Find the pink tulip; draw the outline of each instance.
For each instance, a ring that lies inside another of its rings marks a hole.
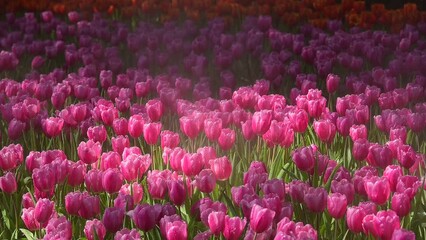
[[[327,205],[327,195],[328,195],[325,189],[321,188],[317,188],[309,187],[305,193],[304,200],[304,202],[310,211],[318,213],[318,212],[323,212]]]
[[[124,240],[122,239],[131,240],[140,240],[141,238],[141,237],[137,229],[134,229],[130,230],[125,228],[115,233],[114,240]]]
[[[157,142],[160,135],[162,124],[158,122],[159,123],[145,123],[143,126],[143,135],[145,140],[147,144],[151,145],[155,145]]]
[[[220,135],[218,139],[218,143],[222,150],[226,151],[230,150],[233,146],[235,142],[235,131],[231,129],[227,128],[223,128],[225,129],[222,129]]]
[[[29,231],[34,231],[40,229],[40,224],[35,218],[35,211],[33,207],[29,207],[31,208],[24,208],[22,211],[21,219],[22,219],[27,229],[31,230]]]
[[[335,92],[338,88],[340,80],[340,77],[337,75],[332,74],[328,74],[327,79],[326,77],[326,82],[327,90],[330,94]]]
[[[179,145],[180,139],[179,134],[168,130],[164,130],[160,133],[160,137],[161,147],[163,149],[166,147],[173,149]]]
[[[66,219],[65,216],[61,216],[63,217],[54,217],[50,219],[46,227],[46,234],[44,238],[47,239],[66,239],[71,240],[72,238],[72,226],[71,222]]]
[[[204,120],[204,131],[206,136],[210,141],[214,141],[218,140],[219,136],[221,135],[222,125],[222,120],[219,118],[208,118]]]
[[[10,172],[7,172],[5,175],[0,177],[0,190],[8,194],[12,194],[17,191],[17,184],[16,179],[14,174]]]
[[[108,232],[114,233],[122,229],[125,215],[124,209],[120,208],[112,207],[108,208],[106,208],[102,219],[102,222]]]
[[[92,219],[94,220],[87,220],[85,225],[84,230],[85,235],[88,240],[92,240],[97,239],[102,240],[105,238],[106,234],[106,230],[104,225],[101,221],[97,219]]]
[[[95,141],[93,142],[98,142],[102,144],[107,138],[107,133],[105,127],[102,125],[98,125],[100,126],[89,127],[87,131],[87,135],[89,139]]]
[[[375,203],[379,205],[386,203],[390,196],[390,185],[388,180],[384,177],[378,178],[380,177],[372,177],[370,178],[365,180],[364,185],[366,191],[369,199],[370,200]]]
[[[49,200],[49,199],[42,198],[37,201],[34,211],[34,216],[37,222],[38,222],[44,225],[47,224],[48,220],[49,220],[54,212],[55,203],[54,202]]]
[[[117,169],[111,169],[111,168],[104,171],[102,178],[102,185],[106,192],[110,193],[110,194],[118,192],[122,185],[123,181],[123,174]]]
[[[373,225],[380,239],[385,239],[383,240],[391,239],[394,231],[401,228],[400,225],[400,220],[396,213],[392,210],[382,210],[384,211],[379,211],[376,215],[373,220]]]
[[[68,214],[74,215],[78,215],[79,213],[77,212],[79,212],[82,201],[83,195],[79,192],[69,192],[65,197],[65,208]]]
[[[354,207],[350,207],[347,209],[346,218],[346,222],[349,229],[350,230],[354,233],[359,233],[363,231],[362,222],[366,214],[362,208],[357,206],[352,206]]]
[[[64,120],[61,118],[49,117],[51,118],[44,119],[42,120],[42,124],[43,132],[50,138],[58,136],[62,131],[63,126],[64,124]]]
[[[265,134],[268,130],[270,126],[272,118],[272,111],[270,110],[260,110],[262,111],[255,112],[252,117],[252,130],[254,134],[261,135]]]
[[[78,153],[78,155],[81,161],[87,164],[91,164],[95,162],[100,158],[102,150],[101,144],[98,142],[94,142],[93,140],[89,140],[89,141],[80,143],[77,149]]]
[[[222,157],[210,160],[210,168],[214,173],[218,181],[223,181],[227,180],[230,176],[232,172],[232,165],[229,159],[225,156],[223,157]]]
[[[9,171],[15,168],[23,162],[23,149],[21,145],[19,144],[11,144],[8,146],[3,147],[0,151],[0,166],[1,170],[5,171]]]
[[[81,195],[81,202],[80,207],[78,211],[78,215],[83,218],[86,219],[90,219],[96,216],[100,213],[100,198],[97,196],[92,196],[90,195],[86,192]]]
[[[331,121],[325,120],[318,120],[314,122],[313,127],[316,133],[320,140],[324,142],[329,144],[333,141],[336,131],[336,127]]]
[[[343,218],[346,212],[347,206],[347,199],[345,195],[340,193],[333,193],[328,196],[327,201],[327,209],[330,215],[334,218],[338,219]]]
[[[180,124],[180,128],[183,133],[188,137],[191,139],[195,139],[197,137],[201,130],[202,125],[199,119],[192,118],[187,116],[184,116],[179,119]]]
[[[145,121],[142,115],[138,114],[134,115],[133,115],[129,118],[128,125],[128,131],[130,135],[134,138],[139,138],[143,133],[143,128]]]
[[[354,126],[350,127],[349,134],[353,142],[359,139],[367,139],[368,135],[367,129],[365,125],[352,125]]]
[[[261,233],[267,230],[271,225],[275,215],[275,212],[267,208],[264,208],[256,204],[252,208],[250,216],[250,227],[253,231],[257,233]]]
[[[119,136],[113,137],[111,139],[111,143],[113,150],[119,154],[120,155],[122,154],[125,148],[129,148],[130,146],[130,141],[127,135],[125,136],[121,135],[117,135]]]
[[[86,186],[86,189],[91,192],[98,193],[105,191],[102,185],[102,178],[103,172],[97,169],[90,169],[84,177],[84,181]]]

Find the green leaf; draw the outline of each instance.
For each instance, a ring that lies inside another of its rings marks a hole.
[[[26,238],[30,240],[34,240],[36,239],[31,231],[28,230],[23,228],[20,228],[20,231],[24,234]]]
[[[4,208],[1,212],[2,213],[3,221],[7,228],[8,229],[10,230],[11,228],[10,224],[10,220],[7,214],[6,208],[5,210]]]

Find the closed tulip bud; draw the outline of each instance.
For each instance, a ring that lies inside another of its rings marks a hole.
[[[363,208],[357,206],[353,206],[348,208],[346,214],[346,222],[349,229],[351,231],[354,233],[359,233],[363,231],[363,227],[362,224],[363,220],[366,215],[365,210],[364,212]]]
[[[295,110],[288,113],[289,119],[293,129],[295,132],[302,133],[307,129],[309,121],[309,117],[307,112],[305,110],[296,108]]]
[[[261,135],[265,134],[269,128],[272,120],[272,111],[270,110],[260,110],[262,111],[255,112],[252,117],[252,130],[254,134]]]
[[[171,202],[176,205],[179,206],[183,204],[185,202],[187,195],[186,189],[183,181],[177,180],[170,180],[167,185],[168,187],[169,197]]]
[[[99,214],[100,212],[100,198],[97,196],[91,196],[87,193],[83,193],[81,196],[81,202],[80,207],[78,211],[78,215],[83,218],[85,219],[89,219],[93,218]]]
[[[409,196],[404,193],[396,193],[392,196],[391,205],[391,209],[395,211],[397,215],[401,218],[405,216],[410,213],[411,207],[411,200]]]
[[[373,225],[380,239],[391,239],[394,231],[397,229],[400,229],[400,220],[396,213],[392,210],[382,210],[384,211],[379,211],[376,215],[373,220]]]
[[[107,133],[105,127],[102,125],[99,126],[89,127],[87,131],[87,135],[89,139],[95,141],[93,142],[98,142],[102,144],[106,139],[107,137]]]
[[[111,138],[111,144],[114,151],[121,155],[123,152],[125,148],[129,148],[130,146],[130,141],[128,137],[127,136],[119,135],[119,136]]]
[[[330,215],[334,218],[338,219],[343,218],[346,212],[347,206],[347,199],[345,195],[338,193],[333,193],[328,196],[327,201],[327,209]]]
[[[219,137],[221,135],[222,125],[222,120],[219,118],[208,118],[204,120],[204,131],[207,138],[211,141],[216,141]]]
[[[212,211],[208,216],[208,227],[209,227],[211,232],[215,235],[218,235],[223,232],[223,231],[225,224],[225,213],[221,211]]]
[[[143,135],[145,140],[148,145],[155,145],[157,142],[161,132],[162,124],[158,122],[159,123],[147,123],[143,125]]]
[[[127,119],[122,117],[123,118],[117,118],[113,120],[113,122],[112,126],[114,131],[116,135],[127,135],[128,133],[128,121]]]
[[[167,191],[167,181],[166,177],[170,177],[166,174],[162,174],[168,172],[160,172],[157,170],[155,170],[148,172],[147,180],[148,186],[149,195],[150,194],[152,198],[157,199],[164,199],[165,195]]]
[[[130,117],[128,123],[128,131],[130,135],[134,138],[139,138],[143,133],[143,128],[145,120],[144,120],[143,116],[139,114],[135,114]]]
[[[35,204],[32,198],[30,193],[28,192],[22,195],[22,207],[25,208],[30,208],[30,207],[34,208],[35,206]]]
[[[123,176],[121,172],[117,169],[108,169],[103,173],[102,180],[102,185],[106,192],[111,193],[109,194],[115,193],[119,191],[122,185],[123,181]]]
[[[302,171],[308,172],[309,171],[314,167],[315,160],[314,153],[313,149],[310,147],[301,147],[303,148],[296,149],[292,154],[292,159],[296,166]]]
[[[65,208],[68,214],[74,215],[78,215],[82,201],[82,199],[83,195],[79,192],[69,192],[65,197]]]
[[[43,192],[48,192],[54,189],[55,181],[55,174],[51,168],[47,166],[46,167],[38,168],[34,170],[32,176],[34,187]]]
[[[30,207],[32,208],[24,208],[22,211],[21,219],[22,219],[25,225],[28,230],[33,231],[40,229],[40,224],[35,218],[35,212],[34,208]]]
[[[218,139],[218,143],[222,150],[225,151],[226,151],[230,150],[233,146],[235,142],[235,131],[231,129],[227,128],[223,128],[225,129],[222,129],[220,135]]]
[[[353,142],[359,139],[367,139],[368,135],[366,126],[364,125],[352,125],[354,126],[350,127],[350,132],[349,134]]]
[[[314,122],[313,127],[316,133],[320,140],[324,142],[329,144],[333,141],[336,131],[336,127],[331,121],[325,120],[319,120]]]
[[[323,188],[317,188],[309,187],[305,193],[304,200],[304,202],[310,211],[318,213],[323,212],[327,205],[327,191]]]
[[[259,205],[255,204],[252,208],[251,210],[250,217],[250,227],[253,231],[257,233],[261,233],[265,231],[272,226],[272,222],[275,216],[275,212],[267,208],[264,208]]]
[[[232,218],[227,215],[225,217],[223,234],[226,240],[239,240],[245,228],[246,224],[246,218],[242,219],[238,217],[232,217]]]
[[[392,151],[388,148],[390,147],[379,145],[380,144],[377,144],[370,146],[369,151],[367,157],[367,162],[368,162],[370,166],[374,166],[379,167],[383,169],[385,169],[387,166],[392,164],[393,157],[392,156]]]
[[[77,149],[80,160],[87,164],[91,164],[95,162],[100,158],[102,150],[102,145],[98,142],[94,142],[93,140],[89,140],[89,141],[80,143]]]
[[[195,176],[195,186],[202,192],[207,193],[211,193],[214,189],[216,185],[216,178],[212,170],[210,169],[203,169],[199,174]]]
[[[309,100],[307,104],[308,108],[308,113],[311,117],[315,118],[319,118],[326,108],[327,101],[324,97],[320,97],[322,98],[311,100]],[[312,89],[308,90],[311,91]]]
[[[51,118],[44,119],[42,120],[42,124],[43,132],[50,138],[58,136],[62,131],[63,126],[64,124],[64,120],[61,118],[49,117]]]
[[[0,190],[8,194],[13,194],[17,189],[17,184],[16,179],[14,174],[10,172],[7,172],[5,175],[0,177]]]
[[[383,177],[387,178],[389,182],[391,191],[394,192],[396,191],[396,187],[397,183],[399,177],[403,175],[403,173],[401,167],[397,165],[391,165],[387,166],[383,173]]]
[[[94,220],[88,220],[85,225],[84,230],[85,235],[88,240],[93,240],[97,239],[102,240],[105,238],[106,234],[106,230],[104,225],[101,221],[97,219],[92,219]]]
[[[102,219],[102,223],[104,224],[105,228],[108,232],[114,233],[122,229],[125,215],[124,209],[115,207],[111,207],[105,209],[104,215]]]
[[[353,119],[349,117],[344,116],[342,117],[338,117],[336,121],[336,125],[338,133],[343,136],[349,136],[350,132],[350,129],[353,125],[354,124],[354,120]]]
[[[167,147],[172,149],[178,146],[180,142],[180,139],[179,134],[168,130],[164,130],[160,133],[160,137],[161,147],[163,150],[166,146]]]
[[[415,150],[409,145],[403,145],[399,147],[397,151],[397,159],[401,166],[407,169],[411,168],[415,163],[416,162],[417,154]]]
[[[110,151],[111,152],[106,152],[101,155],[100,170],[105,171],[106,169],[113,168],[117,168],[119,167],[121,162],[121,158],[120,154],[116,152]]]
[[[4,171],[9,171],[15,168],[23,162],[23,149],[21,145],[19,144],[11,144],[8,146],[3,147],[0,151],[0,169]]]
[[[148,116],[151,120],[152,121],[159,121],[161,118],[163,114],[164,110],[163,103],[158,99],[150,99],[146,104],[146,109]]]
[[[222,157],[210,160],[209,165],[210,163],[210,168],[213,172],[215,175],[217,180],[220,181],[224,181],[228,179],[231,176],[232,172],[232,164],[229,159],[225,156],[223,157]]]
[[[67,180],[67,184],[74,187],[77,186],[81,185],[84,181],[84,178],[86,174],[87,169],[86,164],[85,165],[82,161],[74,162],[70,161],[69,168],[68,176]]]
[[[185,154],[181,162],[181,168],[184,174],[190,177],[192,177],[196,175],[202,170],[203,166],[203,159],[201,154],[200,153],[196,153],[192,154],[186,153],[188,154]]]
[[[43,225],[47,224],[48,221],[54,212],[55,203],[54,202],[49,200],[49,199],[42,198],[37,201],[34,211],[34,216],[37,222],[41,223]]]
[[[369,151],[370,143],[365,139],[361,138],[354,141],[352,151],[353,156],[355,160],[361,161],[365,160],[367,156]]]
[[[386,203],[390,196],[390,191],[391,193],[389,181],[384,177],[378,178],[380,177],[372,177],[365,180],[364,185],[366,191],[368,196],[369,200],[379,205]]]
[[[99,193],[104,191],[104,189],[102,185],[102,178],[103,174],[102,171],[101,171],[97,169],[90,169],[84,177],[84,181],[86,186],[86,189],[91,192]]]
[[[328,75],[326,79],[326,83],[327,91],[330,93],[334,93],[338,88],[340,80],[340,77],[337,75],[332,74],[328,74]]]
[[[180,124],[180,128],[183,133],[188,137],[191,139],[195,139],[199,134],[202,128],[202,123],[201,125],[200,119],[196,119],[191,117],[185,116],[184,116],[179,119]]]
[[[154,228],[156,224],[157,213],[154,211],[153,207],[147,204],[142,204],[144,205],[139,205],[134,209],[132,214],[132,218],[136,226],[137,227],[143,231],[147,232],[148,231]]]
[[[187,225],[185,222],[178,220],[180,221],[175,221],[166,223],[165,230],[166,234],[166,239],[169,240],[186,240],[188,236],[187,235]]]
[[[241,124],[241,128],[244,139],[248,141],[253,140],[255,137],[256,136],[252,129],[252,121],[253,120],[249,119],[248,120],[242,123]]]

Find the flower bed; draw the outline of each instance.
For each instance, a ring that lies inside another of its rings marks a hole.
[[[338,20],[324,20],[325,25],[305,22],[290,28],[277,23],[271,16],[247,17],[239,24],[220,17],[198,22],[190,20],[165,22],[105,17],[95,13],[89,21],[80,12],[68,11],[65,18],[46,11],[38,15],[29,12],[22,16],[8,13],[0,25],[0,95],[1,131],[0,170],[1,238],[86,239],[334,239],[354,238],[403,239],[425,239],[425,181],[426,71],[422,64],[426,55],[426,22],[402,25],[399,32],[353,28]],[[324,1],[315,1],[316,7]]]

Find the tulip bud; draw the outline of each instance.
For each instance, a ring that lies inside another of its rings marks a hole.
[[[275,212],[267,208],[264,208],[256,204],[252,207],[252,208],[250,216],[250,227],[253,231],[257,233],[261,233],[267,230],[271,225],[275,215]]]
[[[104,239],[106,235],[106,231],[105,227],[103,223],[97,219],[92,219],[94,220],[88,220],[85,225],[84,230],[85,235],[88,240],[93,240],[97,239],[102,240]]]

